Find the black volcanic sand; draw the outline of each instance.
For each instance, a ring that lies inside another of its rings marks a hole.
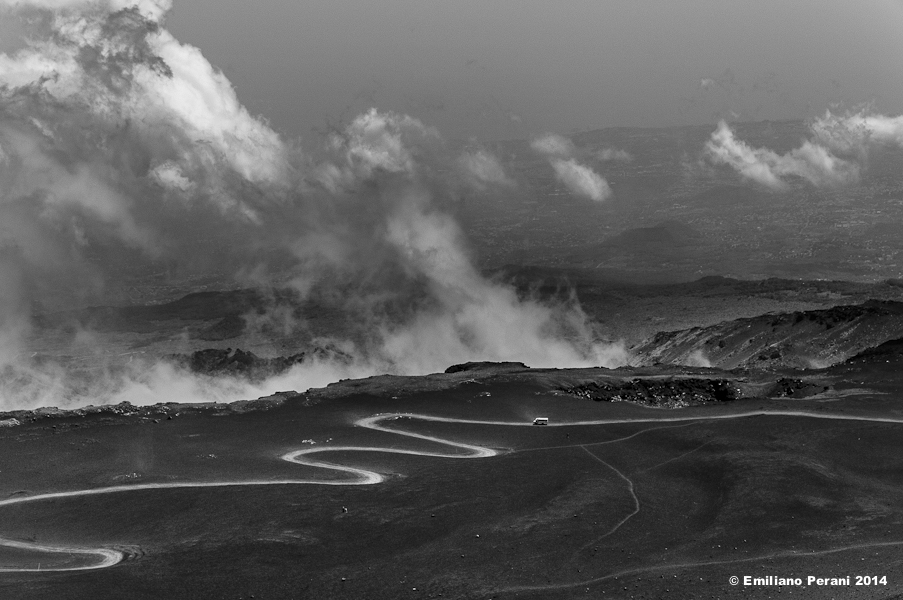
[[[506,450],[497,457],[470,460],[358,452],[315,455],[317,459],[371,469],[388,476],[384,483],[368,486],[291,485],[146,490],[46,500],[0,507],[0,536],[37,543],[123,548],[130,559],[107,569],[80,572],[0,573],[0,598],[121,598],[140,599],[253,598],[599,598],[728,598],[732,597],[887,598],[903,593],[903,424],[780,416],[756,416],[730,420],[543,427],[427,422],[404,418],[386,422],[388,427]],[[540,415],[555,423],[592,419],[701,417],[757,410],[802,410],[831,414],[903,418],[889,375],[878,392],[861,386],[875,374],[862,366],[849,369],[829,394],[800,399],[751,399],[672,410],[643,408],[624,402],[598,402],[553,391],[575,377],[563,371],[446,377],[451,389],[405,391],[404,379],[373,378],[372,385],[350,382],[242,414],[173,408],[155,423],[148,415],[57,416],[0,429],[0,498],[134,483],[296,478],[342,479],[348,475],[277,460],[282,453],[311,446],[357,445],[459,453],[441,444],[351,426],[356,419],[384,412],[409,412],[469,419],[527,422]],[[810,576],[887,575],[888,585],[845,589],[730,586],[728,576]],[[0,548],[0,566],[74,565],[85,559]]]

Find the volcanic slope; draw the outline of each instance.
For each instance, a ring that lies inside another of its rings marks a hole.
[[[472,368],[420,378],[384,377],[349,381],[240,414],[168,405],[128,414],[21,416],[20,425],[0,428],[2,536],[23,545],[106,549],[128,558],[104,569],[47,573],[11,572],[0,574],[0,596],[15,598],[377,598],[560,598],[634,595],[638,598],[765,597],[772,592],[731,587],[727,577],[736,574],[799,576],[816,572],[887,572],[889,584],[861,591],[856,597],[880,598],[903,592],[891,575],[903,570],[903,511],[897,499],[903,480],[903,420],[894,398],[838,380],[833,387],[849,393],[830,398],[743,400],[675,410],[647,409],[628,402],[595,402],[556,390],[599,378],[636,377],[637,370],[532,370],[512,364],[494,369]],[[55,558],[14,548],[1,553],[5,569],[28,569]],[[535,416],[548,416],[551,427],[531,426]],[[881,383],[900,386],[899,377]]]
[[[632,349],[634,364],[652,364],[656,363],[704,365],[728,369],[783,367],[808,369],[820,368],[840,362],[867,349],[903,335],[903,302],[871,300],[859,305],[837,306],[826,309],[764,315],[730,321],[714,325],[660,333]]]

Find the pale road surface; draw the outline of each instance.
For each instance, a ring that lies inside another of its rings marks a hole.
[[[432,442],[462,450],[467,453],[445,453],[377,447],[351,446],[310,447],[284,454],[279,458],[293,463],[347,473],[354,478],[342,480],[297,479],[208,482],[180,482],[124,485],[15,497],[0,501],[0,507],[52,499],[160,489],[254,486],[259,485],[373,485],[385,480],[382,474],[364,469],[327,463],[313,459],[311,455],[326,452],[379,452],[440,458],[465,459],[489,458],[500,454],[504,451],[452,441],[447,439],[388,428],[380,425],[384,421],[406,418],[426,421],[501,426],[534,427],[532,422],[489,421],[443,417],[410,413],[384,413],[354,421],[355,426]],[[903,418],[828,414],[805,411],[770,411],[760,410],[720,415],[596,420],[549,423],[546,427],[561,427],[643,423],[688,422],[735,419],[759,416],[782,416],[851,421],[861,421],[903,424]],[[92,548],[72,546],[53,546],[0,537],[0,546],[28,551],[58,554],[75,554],[97,556],[97,561],[84,566],[49,568],[0,568],[0,572],[49,572],[94,570],[113,566],[125,560],[128,553],[115,548]],[[574,587],[596,583],[618,576],[685,567],[735,563],[778,557],[811,556],[864,548],[903,545],[903,541],[859,545],[814,552],[791,552],[729,561],[662,565],[619,572],[583,581],[537,586],[519,586],[496,591],[523,591]],[[584,448],[589,455],[613,471],[627,483],[627,488],[635,503],[634,510],[603,537],[611,534],[641,510],[632,481],[619,471]],[[611,442],[624,441],[644,431]]]

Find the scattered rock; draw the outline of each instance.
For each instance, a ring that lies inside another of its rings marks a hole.
[[[803,398],[819,394],[829,390],[829,386],[823,385],[817,382],[805,381],[801,379],[791,378],[781,378],[776,382],[774,387],[766,395],[773,398],[780,397]]]
[[[668,379],[617,381],[591,382],[565,388],[559,388],[559,391],[596,401],[606,401],[611,402],[626,401],[648,406],[667,408],[679,408],[717,402],[727,402],[740,398],[740,391],[734,382],[723,379],[674,378]]]

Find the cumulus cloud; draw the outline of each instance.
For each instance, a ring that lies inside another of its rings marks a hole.
[[[374,108],[354,119],[345,132],[344,138],[337,142],[344,148],[349,165],[356,170],[359,176],[365,178],[372,176],[376,170],[382,170],[389,173],[406,173],[412,176],[414,169],[414,157],[411,149],[439,139],[439,133],[433,128],[427,127],[419,120],[408,116],[391,113],[381,113]]]
[[[787,190],[789,186],[788,179],[800,178],[816,186],[822,187],[844,185],[858,181],[860,173],[860,166],[855,162],[835,156],[830,149],[816,142],[806,141],[798,148],[784,154],[780,154],[764,148],[753,148],[737,138],[726,122],[721,121],[706,144],[705,149],[708,159],[714,163],[726,165],[732,168],[742,177],[776,191]]]
[[[122,1],[13,3],[13,7],[56,8],[51,18],[32,20],[26,46],[12,55],[0,55],[0,83],[11,102],[36,104],[31,121],[39,129],[42,123],[65,121],[63,113],[71,114],[70,122],[82,117],[83,125],[96,129],[129,128],[132,137],[158,155],[170,154],[169,161],[178,163],[184,173],[207,177],[227,169],[252,182],[280,183],[287,177],[286,149],[279,136],[263,122],[251,116],[239,102],[226,76],[211,66],[198,49],[178,42],[158,22],[170,3],[146,1],[135,4]]]
[[[14,8],[34,8],[59,11],[64,10],[76,10],[83,11],[92,9],[110,13],[133,8],[139,12],[148,19],[158,22],[172,7],[172,0],[1,0],[0,7]]]
[[[580,164],[575,160],[551,159],[551,164],[559,180],[573,193],[601,203],[611,197],[612,191],[606,180],[596,173],[590,168]]]
[[[103,291],[105,275],[125,266],[126,250],[137,250],[147,263],[168,257],[179,257],[186,268],[224,262],[211,254],[198,252],[200,242],[227,238],[249,225],[260,225],[273,203],[283,201],[292,183],[291,149],[262,121],[250,115],[238,101],[231,84],[192,47],[179,43],[161,26],[169,1],[48,1],[4,2],[1,9],[20,18],[25,34],[22,48],[0,56],[0,224],[0,246],[14,249],[23,287],[32,298],[83,297]],[[249,243],[235,253],[249,255]]]
[[[208,266],[227,260],[229,252],[199,252],[206,240],[222,239],[261,224],[261,213],[290,186],[289,149],[275,132],[243,108],[225,77],[208,63],[197,49],[177,42],[161,25],[170,2],[149,0],[40,0],[3,2],[0,10],[19,18],[25,33],[20,49],[0,56],[0,286],[4,291],[0,309],[0,399],[6,408],[45,402],[64,405],[72,395],[97,402],[126,387],[139,372],[91,378],[89,383],[50,363],[33,364],[25,358],[34,304],[60,308],[80,299],[101,297],[106,285],[125,275],[140,278],[153,270],[157,260],[178,258],[183,269]],[[254,247],[246,242],[237,254],[246,254]]]
[[[531,148],[546,157],[553,169],[557,177],[570,191],[576,195],[585,197],[597,202],[605,201],[612,196],[612,191],[607,181],[589,167],[579,162],[573,157],[578,151],[571,141],[561,136],[554,134],[548,134],[531,141]]]
[[[817,187],[834,187],[857,182],[867,162],[870,149],[876,145],[887,145],[903,147],[903,116],[893,117],[876,114],[866,108],[841,114],[826,113],[809,124],[810,139],[804,140],[799,147],[782,155],[765,148],[753,148],[737,138],[727,123],[722,120],[706,144],[705,155],[712,163],[730,166],[742,177],[778,191],[787,189],[792,178],[802,179]]]

